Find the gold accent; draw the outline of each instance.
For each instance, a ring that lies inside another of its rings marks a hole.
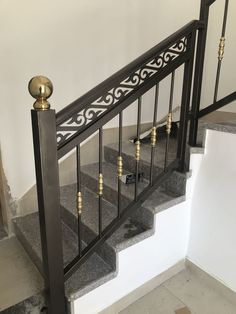
[[[123,169],[123,161],[122,156],[118,156],[117,161],[117,174],[119,178],[122,177]]]
[[[101,196],[103,195],[103,174],[100,173],[99,175],[98,184],[98,195]]]
[[[225,41],[225,37],[221,37],[220,40],[218,54],[218,58],[221,62],[222,60],[224,55]]]
[[[141,144],[139,140],[135,142],[136,147],[135,158],[137,162],[138,160],[139,162],[140,158]]]
[[[80,216],[82,213],[82,194],[83,193],[79,192],[77,194],[77,211]]]
[[[157,138],[157,134],[156,127],[153,127],[151,133],[151,146],[154,147],[156,146]]]
[[[31,96],[36,99],[35,103],[33,105],[34,109],[37,110],[46,110],[50,109],[50,105],[48,101],[47,100],[52,94],[53,90],[53,86],[51,81],[46,77],[42,76],[36,76],[31,79],[28,85],[28,89]]]
[[[166,131],[168,135],[171,133],[172,119],[172,113],[169,113],[167,117],[167,120]]]

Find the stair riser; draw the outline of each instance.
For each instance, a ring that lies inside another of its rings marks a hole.
[[[103,259],[113,268],[115,269],[116,265],[116,254],[114,249],[105,242],[96,252]],[[75,216],[65,208],[61,207],[62,220],[69,228],[77,234],[78,230],[78,224],[77,217]],[[88,244],[98,235],[96,233],[92,231],[92,230],[82,223],[81,224],[81,234],[83,242],[84,242]]]
[[[185,194],[186,182],[186,176],[180,173],[176,172],[174,172],[166,182],[162,184],[162,187],[166,190],[177,195],[183,195]],[[131,156],[124,153],[122,153],[123,161],[123,168],[129,172],[134,173],[135,171],[135,166],[136,162],[134,157]],[[115,165],[117,164],[117,158],[118,154],[116,150],[110,147],[106,146],[104,148],[104,155],[105,161],[106,161]],[[143,172],[144,174],[144,178],[148,180],[149,180],[150,174],[150,163],[140,160],[139,167],[139,172]],[[154,178],[163,171],[163,168],[158,167],[154,167],[153,170],[153,176]]]
[[[38,255],[25,237],[20,230],[17,225],[13,220],[14,231],[17,238],[25,250],[32,260],[34,264],[35,264],[39,271],[42,275],[44,274],[43,269],[42,261]]]
[[[145,208],[142,207],[138,209],[135,212],[131,217],[133,218],[144,225],[148,228],[152,228],[153,226],[153,213],[149,210]],[[117,206],[117,191],[110,187],[105,184],[104,183],[103,195],[104,199]],[[85,174],[82,169],[81,175],[82,181],[82,182],[92,190],[92,191],[97,192],[97,188],[98,184],[96,179],[93,178],[86,173]],[[122,195],[121,198],[121,204],[122,209],[125,209],[130,203],[134,199],[130,199]]]

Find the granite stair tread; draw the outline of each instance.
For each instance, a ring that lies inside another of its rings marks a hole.
[[[138,239],[136,238],[143,239],[152,234],[151,228],[147,228],[142,222],[138,221],[134,218],[129,217],[119,228],[106,242],[117,251],[126,248],[134,243],[137,243]],[[94,238],[98,233],[98,198],[96,194],[82,185],[83,205],[83,209],[81,217],[81,221],[94,232]],[[76,202],[76,194],[77,184],[72,184],[62,187],[61,188],[61,205],[67,209],[74,217],[77,221]],[[103,229],[109,225],[117,216],[117,207],[113,205],[107,201],[103,199],[102,213]]]
[[[135,145],[125,140],[122,144],[122,153],[124,165],[125,168],[133,173],[135,170]],[[150,166],[151,152],[151,146],[147,144],[141,144],[140,169],[141,172],[144,172],[145,178],[149,177]],[[165,153],[166,140],[162,139],[162,140],[158,141],[155,151],[154,159],[155,175],[164,167]],[[112,143],[104,147],[105,160],[114,164],[118,163],[117,162],[118,150],[118,143]],[[171,163],[176,158],[177,146],[177,140],[170,138],[169,147],[168,158],[168,162]]]
[[[86,293],[109,280],[115,276],[115,270],[108,264],[96,253],[93,253],[88,259],[70,278],[65,285],[66,295],[69,300],[80,296]],[[23,217],[19,217],[14,220],[14,223],[19,239],[23,245],[26,239],[40,262],[42,259],[38,213],[34,213]],[[68,227],[62,222],[63,246],[64,266],[68,264],[77,254],[77,235]],[[32,252],[28,252],[30,256]]]
[[[103,166],[104,184],[104,197],[114,204],[116,204],[117,200],[117,192],[118,188],[117,181],[117,177],[116,173],[117,169],[115,165],[104,161]],[[152,194],[145,202],[143,206],[145,208],[156,212],[157,208],[161,209],[160,208],[162,204],[167,203],[181,197],[181,195],[177,195],[170,191],[168,191],[163,187],[158,187]],[[84,177],[84,181],[89,182],[89,186],[95,189],[97,188],[97,176],[99,164],[95,163],[81,167],[81,171]],[[134,184],[126,184],[122,182],[121,185],[121,192],[122,196],[126,199],[125,203],[129,202],[134,199]],[[144,188],[148,186],[148,181],[144,180],[143,182],[139,182],[138,187],[138,191],[139,193],[144,190]],[[128,173],[124,169],[123,174]]]

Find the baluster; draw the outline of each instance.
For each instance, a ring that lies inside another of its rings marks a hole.
[[[142,98],[141,96],[138,100],[138,105],[137,122],[137,139],[135,143],[136,148],[135,157],[136,161],[135,178],[135,200],[137,200],[138,190],[138,175],[139,171],[140,153],[141,149],[140,136],[140,132],[141,114],[141,110]]]
[[[153,183],[153,168],[154,164],[155,150],[157,139],[157,133],[156,126],[157,114],[158,104],[159,88],[159,84],[157,84],[155,90],[155,97],[154,110],[153,121],[153,125],[151,133],[151,157],[150,174],[150,183],[151,187]]]
[[[99,206],[99,213],[98,224],[99,236],[101,236],[102,230],[102,208],[103,190],[103,175],[102,171],[103,153],[103,130],[101,127],[99,130],[99,171],[98,184],[98,188]]]
[[[219,84],[221,70],[221,66],[224,54],[225,44],[225,37],[227,18],[228,12],[228,8],[229,0],[226,0],[225,2],[224,15],[223,20],[222,31],[219,45],[218,56],[218,61],[216,77],[214,95],[213,102],[214,104],[217,100]]]
[[[166,144],[165,155],[164,170],[165,172],[168,162],[169,144],[169,142],[170,136],[172,124],[172,115],[173,99],[174,89],[175,75],[175,71],[173,71],[171,77],[170,97],[169,102],[169,109],[167,118],[166,131],[167,135]]]
[[[80,155],[80,144],[76,146],[76,153],[77,171],[77,205],[78,231],[78,253],[80,257],[82,253],[82,243],[81,228],[81,224],[82,206],[82,200],[81,181],[81,175],[80,168],[81,170]]]
[[[123,113],[122,111],[119,115],[119,151],[117,159],[117,167],[118,185],[118,217],[120,217],[121,211],[121,179],[123,172],[123,167],[122,150],[122,133],[123,117]]]

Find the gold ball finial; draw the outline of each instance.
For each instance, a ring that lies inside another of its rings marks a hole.
[[[50,109],[50,105],[47,99],[51,96],[53,91],[53,87],[52,83],[47,77],[43,76],[36,76],[31,79],[28,85],[28,89],[31,96],[36,99],[36,101],[33,106],[34,106],[34,109],[39,110],[46,110]]]

